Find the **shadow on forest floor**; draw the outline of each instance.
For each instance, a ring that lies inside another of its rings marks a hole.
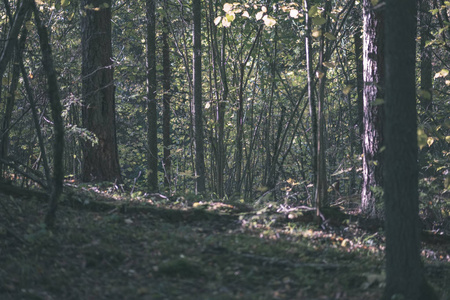
[[[4,193],[0,193],[0,299],[246,299],[380,299],[384,284],[383,263],[384,236],[382,232],[365,230],[349,217],[332,222],[324,229],[319,229],[308,218],[308,213],[297,211],[281,214],[273,204],[257,211],[244,206],[219,203],[204,203],[182,200],[177,203],[147,199],[125,200],[118,196],[112,197],[76,190],[66,196],[57,213],[58,228],[50,231],[41,224],[46,210],[46,202],[38,201],[43,195],[8,191]],[[423,255],[428,279],[444,299],[450,299],[450,244],[447,239],[423,244]]]

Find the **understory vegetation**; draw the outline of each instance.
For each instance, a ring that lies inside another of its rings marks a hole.
[[[231,200],[218,202],[195,197],[179,196],[168,199],[158,194],[131,196],[127,193],[113,193],[114,186],[110,184],[101,186],[68,186],[57,214],[58,226],[50,231],[42,223],[47,207],[46,194],[13,187],[1,187],[6,193],[0,194],[0,299],[11,299],[380,299],[384,285],[384,237],[382,224],[370,223],[359,217],[349,209],[349,202],[323,211],[324,222],[318,228],[311,212],[303,206],[291,207],[267,200],[252,204]],[[445,300],[450,298],[450,241],[446,235],[427,230],[424,218],[422,252],[427,279]]]

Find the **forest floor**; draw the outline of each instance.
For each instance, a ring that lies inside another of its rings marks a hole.
[[[380,299],[384,283],[384,239],[382,229],[372,226],[361,226],[357,217],[341,213],[328,219],[326,227],[318,227],[307,212],[296,209],[290,210],[268,203],[258,208],[238,203],[198,202],[181,197],[175,200],[114,196],[85,188],[84,192],[79,187],[65,196],[57,212],[57,228],[48,231],[42,224],[47,206],[41,193],[0,192],[0,299],[168,299],[366,299]],[[443,299],[450,299],[450,240],[441,236],[428,238],[426,243],[422,243],[422,252],[427,278]]]

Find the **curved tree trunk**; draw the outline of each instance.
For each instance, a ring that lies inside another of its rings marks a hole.
[[[35,20],[39,37],[42,56],[42,62],[46,74],[48,87],[48,95],[50,103],[53,122],[54,133],[53,148],[53,175],[52,182],[48,184],[51,186],[50,194],[49,207],[45,218],[45,222],[48,227],[53,227],[55,222],[57,206],[58,206],[58,202],[63,190],[64,171],[63,162],[64,140],[64,126],[62,116],[62,108],[57,79],[57,74],[54,66],[52,52],[50,45],[49,35],[47,29],[41,21],[39,14],[40,14],[35,2],[33,0],[33,7]]]

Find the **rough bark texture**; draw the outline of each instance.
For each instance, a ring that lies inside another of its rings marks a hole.
[[[201,69],[202,65],[201,60],[202,55],[201,44],[201,0],[193,0],[193,17],[194,21],[193,38],[194,49],[193,62],[193,79],[194,93],[193,98],[194,106],[193,104],[194,126],[195,150],[195,165],[196,187],[196,192],[201,193],[205,192],[205,174],[204,151],[204,137],[203,130],[202,107],[202,74]]]
[[[380,189],[382,182],[382,154],[380,150],[383,144],[383,130],[384,106],[376,99],[383,99],[384,71],[384,51],[383,38],[384,28],[382,10],[375,10],[370,0],[364,0],[363,7],[364,28],[363,55],[364,72],[363,77],[364,82],[363,101],[363,114],[364,132],[362,145],[363,149],[363,176],[362,199],[362,209],[363,213],[372,218],[377,218],[382,217],[382,212],[378,211],[377,205],[381,199],[381,193]]]
[[[82,90],[83,106],[82,111],[83,127],[95,134],[98,140],[97,145],[85,140],[83,149],[84,157],[82,175],[82,181],[116,181],[121,182],[121,178],[116,139],[115,116],[115,106],[113,72],[111,37],[111,0],[81,0],[82,16],[81,20],[82,44]]]
[[[166,188],[170,188],[171,176],[171,165],[170,148],[171,144],[170,131],[170,114],[171,84],[171,68],[169,40],[168,41],[169,22],[165,16],[163,22],[165,27],[162,34],[163,44],[163,143],[164,149],[163,153],[164,177],[164,185]]]
[[[438,299],[426,282],[420,257],[418,187],[418,170],[417,123],[415,81],[415,57],[416,17],[417,8],[415,0],[388,0],[386,6],[386,81],[385,90],[386,124],[385,131],[386,143],[384,175],[385,207],[386,211],[386,285],[384,299],[398,299],[419,300],[426,300]]]
[[[147,90],[147,120],[148,124],[147,139],[148,148],[147,163],[147,174],[148,188],[150,192],[158,192],[158,164],[157,117],[156,88],[157,84],[156,79],[156,29],[155,0],[147,0],[146,4],[147,24]]]

